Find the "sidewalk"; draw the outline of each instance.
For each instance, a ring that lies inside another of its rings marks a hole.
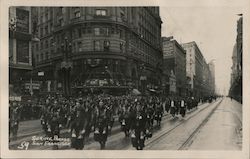
[[[19,127],[17,135],[17,139],[32,135],[33,134],[38,134],[43,132],[42,129],[42,127],[40,123],[40,119],[35,119],[37,120],[32,120],[22,121],[19,123]],[[12,139],[13,138],[11,134],[10,139]]]

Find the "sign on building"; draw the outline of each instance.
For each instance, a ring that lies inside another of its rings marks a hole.
[[[25,33],[29,33],[29,11],[18,8],[16,10],[16,31]]]

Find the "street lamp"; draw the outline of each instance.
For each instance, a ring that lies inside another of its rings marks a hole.
[[[32,68],[31,72],[30,75],[31,73],[30,82],[30,93],[32,97],[34,93],[33,90],[33,83],[32,78],[33,72],[33,68]],[[31,41],[35,43],[40,42],[40,39],[36,37],[36,32],[34,32],[32,33],[32,37]],[[31,53],[32,59],[31,57],[32,60],[32,64],[33,62],[33,53],[34,53],[32,49],[32,55]],[[33,67],[33,64],[32,65]]]

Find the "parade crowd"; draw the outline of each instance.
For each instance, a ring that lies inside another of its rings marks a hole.
[[[94,140],[100,143],[100,148],[104,149],[107,140],[109,136],[115,121],[119,121],[121,129],[124,133],[125,137],[130,137],[132,145],[138,150],[143,150],[145,140],[153,136],[152,131],[154,128],[154,121],[156,121],[156,126],[160,127],[162,118],[165,113],[170,113],[173,117],[180,114],[183,118],[186,112],[198,106],[198,102],[211,102],[217,98],[212,96],[200,99],[197,99],[193,97],[169,97],[147,96],[133,96],[129,95],[119,96],[114,96],[102,94],[103,95],[96,95],[77,98],[64,98],[62,95],[54,96],[49,95],[30,105],[23,105],[17,102],[10,102],[9,117],[9,133],[15,137],[18,132],[18,127],[20,120],[27,119],[27,116],[41,119],[42,128],[46,136],[56,137],[60,137],[60,133],[62,129],[67,129],[70,135],[71,141],[71,147],[75,149],[83,149],[86,140],[92,132],[94,135]]]

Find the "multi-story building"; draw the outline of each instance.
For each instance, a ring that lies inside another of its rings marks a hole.
[[[230,81],[231,86],[230,88],[229,95],[240,102],[242,102],[242,29],[243,17],[241,16],[237,22],[237,31],[236,44],[234,45],[232,58],[233,64],[231,68],[232,69],[231,76],[231,83]]]
[[[36,70],[44,72],[43,80],[51,84],[51,91],[61,89],[63,81],[62,63],[65,52],[67,52],[67,59],[72,62],[70,74],[70,85],[72,89],[93,88],[119,88],[120,92],[122,88],[134,87],[144,91],[148,88],[154,87],[160,85],[160,79],[162,59],[161,42],[161,26],[162,22],[159,13],[159,7],[103,7],[43,7],[33,8],[34,12],[38,22],[37,27],[40,42],[34,45],[34,54],[36,62]]]
[[[211,79],[211,73],[209,69],[209,67],[199,48],[196,43],[195,41],[183,44],[182,45],[182,46],[186,52],[186,73],[189,80],[190,91],[189,94],[190,95],[198,97],[207,96],[211,94],[211,88],[209,84],[210,83],[211,83],[209,79]]]
[[[179,43],[175,40],[164,37],[162,38],[163,58],[163,70],[166,71],[170,78],[171,74],[174,74],[176,79],[176,95],[181,96],[185,96],[186,94],[186,52]],[[169,87],[171,83],[172,82],[169,82]]]
[[[9,86],[9,90],[10,96],[19,96],[29,92],[29,89],[25,89],[25,83],[28,84],[31,76],[29,73],[32,69],[32,57],[31,44],[32,36],[31,31],[32,33],[31,26],[31,8],[29,7],[10,7],[9,10]],[[26,90],[27,92],[24,91]]]
[[[209,62],[208,66],[209,64],[209,68],[211,75],[210,83],[211,82],[210,84],[211,86],[211,93],[214,94],[215,94],[215,86],[216,88],[215,83],[215,65],[213,61],[213,60],[210,62]]]

